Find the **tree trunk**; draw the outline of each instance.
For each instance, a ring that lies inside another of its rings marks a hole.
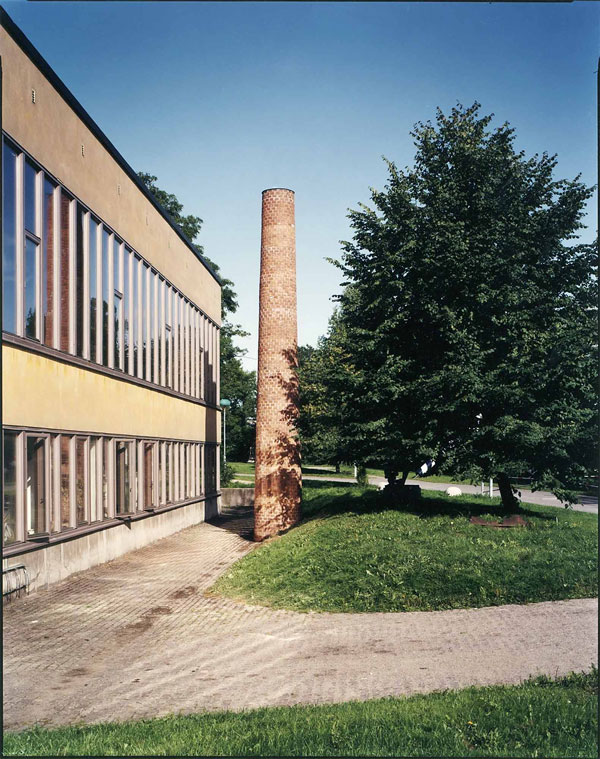
[[[338,462],[336,462],[335,467],[335,473],[338,474],[340,473],[340,463]]]
[[[519,502],[513,493],[509,478],[506,473],[500,473],[497,475],[500,493],[503,507],[510,512],[519,510],[520,506]]]
[[[398,473],[398,469],[389,466],[384,468],[384,475],[387,480],[390,487],[394,487]]]

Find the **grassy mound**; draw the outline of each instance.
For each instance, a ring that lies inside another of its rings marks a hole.
[[[4,755],[87,756],[167,755],[172,756],[418,756],[440,757],[473,756],[536,757],[594,757],[598,755],[597,734],[597,670],[587,674],[575,674],[553,681],[543,677],[515,686],[496,686],[441,692],[404,698],[391,698],[331,705],[264,708],[239,713],[219,712],[130,722],[71,727],[49,730],[38,728],[18,733],[4,733]]]
[[[385,508],[376,490],[343,484],[313,482],[303,489],[304,522],[285,535],[267,542],[232,566],[213,586],[212,592],[259,605],[303,611],[357,612],[438,610],[588,597],[597,596],[598,519],[596,515],[528,504],[523,514],[530,524],[527,528],[495,529],[469,523],[472,514],[496,519],[504,515],[498,499],[480,499],[475,496],[449,498],[438,492],[423,492],[421,503],[411,511]]]

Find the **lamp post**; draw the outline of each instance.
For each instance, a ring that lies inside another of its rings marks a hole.
[[[231,404],[230,400],[226,399],[221,399],[220,404],[223,409],[223,457],[224,469],[227,463],[226,456],[226,410]]]

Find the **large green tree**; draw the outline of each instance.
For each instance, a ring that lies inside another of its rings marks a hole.
[[[166,192],[157,185],[157,177],[148,173],[138,172],[139,177],[148,189],[180,228],[197,251],[220,277],[222,284],[222,322],[220,341],[221,397],[231,400],[231,406],[227,413],[227,455],[230,460],[247,460],[253,445],[256,408],[256,381],[255,372],[245,371],[240,360],[244,353],[235,343],[235,338],[248,334],[237,324],[232,323],[230,318],[237,310],[238,304],[233,282],[219,274],[220,267],[205,255],[202,245],[197,241],[203,221],[199,216],[183,214],[183,205],[174,194]]]
[[[358,458],[366,463],[383,465],[392,481],[432,456],[447,472],[475,478],[495,476],[506,508],[517,507],[510,476],[530,471],[534,488],[547,487],[568,502],[576,499],[573,491],[594,468],[597,410],[597,244],[577,243],[586,204],[592,193],[579,179],[555,180],[556,157],[545,153],[527,158],[515,148],[515,133],[507,122],[491,130],[491,116],[481,116],[478,102],[468,108],[457,106],[447,115],[438,109],[435,122],[418,123],[412,133],[416,148],[414,166],[403,171],[388,161],[389,178],[385,190],[370,192],[374,208],[363,206],[349,214],[354,234],[353,241],[343,243],[343,257],[337,264],[344,273],[343,290],[338,299],[346,337],[343,352],[349,371],[339,391],[344,403],[346,439],[352,440]]]
[[[329,322],[328,334],[319,338],[316,348],[309,346],[298,346],[299,408],[298,427],[302,448],[302,457],[304,462],[333,464],[338,472],[342,462],[353,461],[351,448],[344,436],[344,408],[338,397],[338,388],[344,384],[348,367],[340,360],[343,349],[343,331],[335,312]]]

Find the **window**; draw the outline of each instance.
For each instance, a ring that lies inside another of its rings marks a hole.
[[[87,454],[87,439],[84,437],[75,437],[75,493],[76,515],[76,522],[78,526],[85,524],[89,521],[87,512],[88,498],[88,477]]]
[[[76,354],[83,357],[84,345],[84,276],[85,272],[84,259],[84,210],[80,204],[77,204],[76,229],[76,257],[75,268],[76,272],[75,281],[76,290],[75,297],[76,301],[75,312]]]
[[[54,265],[54,202],[56,186],[45,176],[43,187],[44,191],[43,198],[43,228],[42,251],[42,339],[45,345],[54,346],[54,341]]]
[[[71,255],[70,242],[71,230],[70,209],[74,200],[66,193],[61,190],[60,199],[60,272],[59,283],[60,319],[59,349],[66,352],[71,352],[70,337],[70,309],[71,275],[70,269]]]
[[[110,517],[109,491],[108,485],[112,463],[111,459],[112,447],[112,441],[105,437],[103,441],[102,462],[102,514],[104,520]]]
[[[165,352],[164,345],[165,323],[165,281],[160,277],[158,277],[158,326],[157,341],[158,363],[158,373],[157,382],[163,386],[166,384],[165,375]]]
[[[205,492],[209,494],[216,492],[217,488],[216,451],[216,445],[205,445],[205,470],[206,474],[205,487]]]
[[[216,331],[210,333],[214,343],[206,350],[211,326],[195,305],[169,283],[87,208],[76,200],[29,156],[5,139],[3,144],[2,209],[3,218],[2,265],[3,329],[54,348],[131,374],[154,384],[168,387],[191,397],[204,397],[210,381],[212,393],[218,379]],[[209,381],[206,377],[209,363],[212,373]]]
[[[38,260],[39,246],[35,240],[27,235],[25,243],[24,287],[25,330],[25,336],[34,339],[38,337],[37,320],[37,312],[36,308],[37,300],[37,282]]]
[[[148,344],[149,332],[149,298],[148,285],[149,267],[144,263],[141,270],[142,282],[141,286],[142,300],[142,308],[141,312],[142,324],[142,335],[143,359],[143,372],[142,376],[149,381],[151,380],[150,365],[150,353]]]
[[[113,250],[113,266],[114,300],[113,307],[114,311],[113,322],[113,355],[112,362],[115,369],[122,369],[122,362],[121,351],[123,339],[122,332],[123,326],[123,288],[121,274],[121,253],[122,247],[120,241],[114,237]]]
[[[71,470],[70,466],[71,456],[71,436],[60,435],[59,445],[60,451],[60,521],[61,529],[68,529],[71,525]]]
[[[116,490],[116,513],[121,515],[133,512],[132,473],[134,450],[134,444],[130,441],[117,441],[116,446],[116,474],[115,478]]]
[[[102,493],[101,485],[102,469],[102,455],[103,451],[102,438],[94,436],[90,438],[89,449],[89,489],[90,511],[90,522],[96,522],[102,520],[103,516]]]
[[[131,251],[126,247],[124,248],[123,271],[123,370],[127,373],[133,373],[130,363],[130,334],[129,330],[130,320],[130,277]]]
[[[47,436],[40,436],[26,435],[26,470],[25,475],[26,479],[25,492],[27,536],[35,536],[47,532],[46,518],[47,514],[46,509],[47,476],[46,472]]]
[[[17,256],[16,193],[18,160],[16,152],[5,142],[3,148],[3,181],[2,186],[3,200],[2,231],[3,235],[2,244],[3,316],[2,329],[8,332],[17,333],[16,316],[17,311],[16,292],[16,276]]]
[[[143,376],[141,357],[139,334],[140,322],[140,299],[139,280],[141,263],[139,257],[133,256],[133,263],[131,285],[132,309],[132,339],[133,361],[133,374],[140,378]]]
[[[158,383],[157,361],[157,312],[156,297],[157,275],[153,270],[149,269],[148,273],[149,279],[149,335],[150,357],[150,372],[147,378],[154,383]]]
[[[17,455],[18,433],[10,431],[3,431],[3,544],[7,545],[15,542],[19,539],[17,531]]]
[[[179,379],[179,299],[178,294],[174,291],[172,291],[172,358],[173,366],[172,370],[173,374],[173,389],[179,391],[180,388]]]
[[[97,246],[98,230],[99,226],[95,219],[90,217],[89,227],[88,261],[89,283],[89,318],[90,322],[89,352],[91,361],[97,362],[99,349],[97,337],[99,333],[99,322],[101,323],[100,316],[98,312],[99,295],[98,290],[98,265]]]
[[[155,505],[155,499],[156,481],[154,469],[154,463],[155,443],[145,442],[143,446],[144,464],[144,473],[143,471],[144,486],[143,509],[152,509]]]
[[[102,231],[102,315],[101,319],[102,327],[102,357],[101,361],[103,365],[108,366],[109,362],[109,296],[111,285],[110,274],[111,276],[109,257],[109,241],[110,236],[107,229],[103,226]]]

